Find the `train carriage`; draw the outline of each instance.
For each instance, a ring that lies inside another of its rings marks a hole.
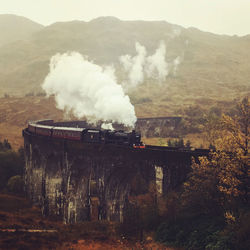
[[[65,139],[76,140],[80,141],[82,137],[82,131],[85,129],[81,128],[76,128],[58,127],[53,127],[53,131],[52,136],[54,138],[61,138]]]
[[[31,133],[43,136],[46,136],[54,138],[59,138],[63,139],[80,141],[90,143],[96,143],[113,144],[129,146],[136,148],[142,148],[141,135],[137,133],[133,130],[132,132],[116,131],[106,130],[92,129],[69,127],[60,126],[59,122],[55,127],[53,121],[54,120],[42,120],[35,122],[29,122],[27,130]]]
[[[35,133],[39,135],[48,136],[50,137],[52,133],[52,128],[54,128],[50,126],[40,125],[36,124],[36,128]]]

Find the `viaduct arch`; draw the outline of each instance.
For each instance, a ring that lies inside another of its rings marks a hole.
[[[150,183],[155,183],[160,187],[160,191],[163,195],[179,186],[185,180],[186,176],[190,169],[191,161],[192,156],[197,157],[208,153],[207,151],[197,150],[172,150],[165,147],[157,147],[149,146],[144,149],[136,149],[123,146],[85,143],[78,141],[70,141],[31,134],[25,129],[23,133],[24,139],[25,163],[25,185],[27,194],[33,203],[40,206],[44,215],[54,215],[59,217],[66,223],[74,223],[89,220],[98,220],[123,221],[124,211],[131,189],[131,184],[133,180],[140,176],[149,188]]]

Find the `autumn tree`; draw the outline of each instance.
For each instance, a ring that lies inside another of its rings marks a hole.
[[[242,102],[238,106],[238,115],[233,117],[223,115],[222,119],[219,125],[219,133],[217,138],[215,138],[214,144],[217,150],[213,155],[212,160],[214,161],[214,165],[219,165],[220,169],[220,172],[218,176],[220,182],[218,187],[220,191],[224,193],[228,197],[226,198],[230,200],[237,197],[245,203],[248,203],[249,195],[249,154],[248,150],[249,134],[249,119],[250,115],[249,106],[249,102],[248,98],[244,98]]]
[[[232,117],[223,114],[221,118],[211,119],[207,125],[207,137],[213,149],[207,157],[202,157],[193,160],[190,173],[186,181],[180,194],[176,196],[180,203],[176,209],[178,212],[177,216],[173,218],[167,218],[159,227],[156,233],[156,239],[167,244],[172,244],[178,246],[182,246],[188,249],[246,249],[250,242],[249,237],[250,230],[249,217],[250,213],[249,204],[249,153],[248,149],[249,135],[249,103],[248,98],[244,98],[242,102],[238,105],[238,114]]]
[[[218,208],[218,204],[226,212],[230,210],[236,212],[241,204],[246,205],[249,203],[249,164],[248,160],[249,156],[248,150],[249,134],[249,119],[250,115],[249,110],[249,103],[248,98],[244,98],[242,102],[238,106],[238,114],[233,117],[222,115],[222,118],[215,124],[211,128],[208,135],[210,142],[215,146],[216,151],[211,152],[209,157],[202,157],[199,159],[199,163],[193,162],[192,167],[192,171],[188,180],[185,184],[185,190],[183,194],[183,200],[190,204],[191,203],[197,200],[196,205],[203,206],[204,211],[208,209],[213,209],[212,205]]]

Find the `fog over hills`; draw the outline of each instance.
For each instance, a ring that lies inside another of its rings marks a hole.
[[[166,48],[166,61],[170,62],[179,57],[180,63],[176,73],[170,72],[165,81],[160,84],[152,79],[144,81],[142,85],[129,94],[133,102],[139,104],[145,101],[153,101],[154,105],[169,106],[171,101],[172,105],[180,103],[191,104],[198,98],[207,98],[209,103],[218,98],[228,100],[249,94],[250,88],[250,43],[249,36],[242,37],[217,35],[192,28],[186,29],[180,26],[161,21],[122,21],[113,17],[101,17],[88,22],[80,21],[60,22],[44,27],[25,18],[8,15],[0,15],[0,29],[2,34],[0,40],[0,95],[7,93],[17,95],[41,91],[40,87],[49,70],[49,60],[54,54],[70,51],[76,51],[86,56],[97,64],[104,65],[114,65],[119,83],[127,77],[121,70],[119,59],[121,55],[135,55],[135,43],[138,42],[146,48],[148,55],[152,55],[159,45],[160,41],[164,41]]]
[[[0,35],[1,33],[0,40],[0,46],[4,45],[5,44],[10,43],[17,40],[23,40],[30,39],[31,34],[40,30],[43,28],[43,25],[34,22],[24,17],[17,16],[15,15],[5,14],[1,14],[0,17]]]

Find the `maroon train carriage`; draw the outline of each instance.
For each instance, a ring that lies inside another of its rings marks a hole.
[[[61,127],[53,126],[53,120],[41,120],[37,122],[30,122],[28,125],[28,131],[31,133],[43,136],[48,136],[48,137],[64,139],[79,141],[90,143],[102,143],[109,144],[107,143],[131,146],[135,148],[145,148],[145,145],[141,141],[141,136],[133,131],[130,133],[122,131],[112,131],[108,130],[90,129],[81,128],[67,127]]]
[[[80,141],[81,140],[82,130],[83,132],[84,128],[76,128],[58,127],[53,127],[53,131],[52,136],[54,138],[61,138],[65,139],[76,140]]]
[[[28,130],[30,133],[34,133],[35,135],[36,129],[36,124],[34,123],[29,123],[28,126]]]
[[[36,131],[35,133],[39,135],[47,136],[51,136],[52,130],[53,127],[49,126],[41,125],[36,124],[35,127],[36,127]]]

